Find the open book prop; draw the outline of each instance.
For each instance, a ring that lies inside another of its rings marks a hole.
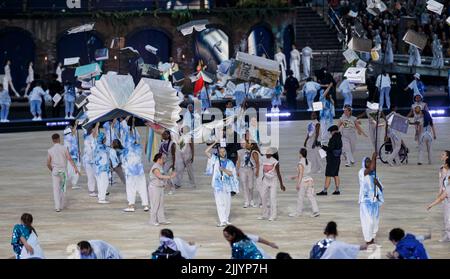
[[[89,126],[97,122],[104,122],[116,118],[131,115],[140,118],[145,121],[150,121],[169,129],[176,127],[176,121],[178,121],[181,108],[179,105],[180,100],[177,96],[177,92],[168,81],[159,80],[146,78],[142,78],[139,83],[135,88],[132,76],[128,75],[103,75],[101,79],[95,83],[95,87],[91,88],[91,93],[88,97],[88,102],[86,106],[86,112],[88,119],[86,126]]]
[[[365,84],[366,74],[366,68],[350,67],[346,70],[344,76],[347,77],[348,81],[355,84]]]
[[[249,81],[269,88],[273,88],[276,86],[280,73],[279,68],[279,64],[277,61],[268,59],[261,57],[241,52],[238,52],[234,61],[234,65],[232,65],[230,70],[230,74],[233,78],[245,81]]]
[[[89,64],[81,66],[76,68],[75,73],[75,77],[76,77],[80,80],[84,80],[91,79],[101,74],[102,72],[99,65],[96,63],[91,63],[93,64]]]

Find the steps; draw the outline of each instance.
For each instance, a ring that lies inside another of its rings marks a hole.
[[[341,44],[337,38],[337,32],[333,26],[328,25],[320,15],[310,7],[298,7],[296,10],[296,16],[294,30],[295,30],[296,44],[299,50],[306,46],[311,47],[316,54],[312,61],[312,71],[317,70],[325,66],[328,67],[331,72],[342,72],[343,58],[341,48]]]

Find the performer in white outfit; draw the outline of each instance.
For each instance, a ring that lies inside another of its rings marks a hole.
[[[377,152],[374,152],[371,159],[367,157],[363,158],[362,165],[358,175],[359,177],[360,190],[359,194],[360,214],[361,225],[364,238],[367,244],[374,244],[377,232],[378,232],[380,216],[380,207],[384,202],[383,187],[375,173],[376,167]]]
[[[119,250],[110,244],[104,241],[100,240],[90,240],[88,241],[80,241],[77,245],[80,255],[80,259],[122,259],[122,257]]]
[[[393,166],[397,164],[401,164],[401,161],[399,156],[399,152],[401,148],[402,143],[402,139],[400,133],[394,129],[393,130],[390,124],[389,126],[388,121],[386,122],[385,137],[385,141],[387,141],[388,137],[391,141],[392,147],[392,151],[390,155],[388,156],[387,161],[390,166]],[[392,117],[396,114],[396,107],[392,107],[390,112],[386,117],[387,120],[391,118]]]
[[[177,175],[176,179],[174,181],[175,187],[177,188],[181,187],[181,184],[183,179],[184,171],[187,171],[191,187],[196,188],[195,179],[193,167],[194,155],[194,144],[193,142],[194,138],[194,134],[187,134],[190,129],[189,126],[179,126],[180,135],[178,138],[178,142],[177,144],[179,148],[176,149],[176,163],[175,167]],[[186,128],[186,133],[184,132]]]
[[[450,242],[450,170],[449,172],[450,166],[450,151],[445,150],[442,155],[440,159],[444,160],[444,165],[441,167],[439,176],[440,186],[439,192],[438,196],[435,201],[430,204],[427,208],[429,210],[433,207],[443,202],[444,204],[444,237],[439,241],[444,242]]]
[[[28,92],[32,82],[34,81],[34,77],[33,62],[30,62],[29,64],[28,71],[28,75],[26,79],[26,83],[27,85],[26,87],[24,97],[28,96]]]
[[[307,136],[304,143],[304,147],[307,148],[308,158],[311,165],[311,173],[317,173],[321,171],[322,167],[322,162],[321,164],[322,159],[319,152],[320,148],[321,136],[320,128],[321,129],[320,123],[317,119],[317,113],[312,111],[311,116],[311,121],[307,127]]]
[[[205,151],[206,156],[211,159],[212,171],[212,180],[211,185],[214,190],[214,193],[219,220],[218,227],[225,227],[226,225],[230,225],[229,218],[231,207],[231,192],[239,193],[239,183],[237,177],[235,166],[231,160],[227,159],[226,149],[223,147],[219,147],[218,155],[212,154],[211,150],[219,141],[216,140],[214,144],[210,145]]]
[[[62,84],[62,73],[64,70],[64,68],[62,68],[62,64],[60,61],[57,66],[56,71],[55,70],[57,77],[57,81],[61,82]]]
[[[410,44],[408,52],[409,56],[408,62],[408,66],[421,66],[421,56],[420,52],[418,48]]]
[[[87,178],[87,183],[89,194],[92,198],[97,196],[96,191],[96,186],[95,169],[94,158],[95,140],[96,136],[94,129],[88,132],[86,129],[83,129],[84,135],[84,144],[83,163]]]
[[[293,73],[293,75],[298,81],[302,80],[300,78],[300,62],[301,56],[299,51],[297,50],[295,45],[293,45],[292,48],[292,50],[290,54],[290,69]]]
[[[148,194],[143,163],[141,159],[142,155],[142,148],[140,142],[139,144],[140,137],[134,126],[134,117],[132,127],[128,127],[127,120],[123,120],[121,123],[124,134],[124,148],[121,154],[122,167],[125,172],[126,188],[128,207],[123,210],[126,212],[134,212],[135,208],[136,194],[139,194],[144,211],[148,211],[149,209]]]
[[[163,171],[164,157],[161,153],[157,153],[154,157],[153,161],[154,163],[150,171],[149,176],[149,182],[148,189],[150,200],[150,224],[157,226],[161,224],[171,224],[166,219],[164,209],[164,188],[167,183],[167,181],[176,177],[176,172],[173,172],[169,175]]]
[[[315,198],[314,189],[314,179],[310,176],[311,170],[311,164],[307,158],[307,151],[305,148],[301,148],[299,154],[300,152],[300,160],[297,166],[297,175],[291,177],[292,180],[296,180],[296,189],[298,193],[297,204],[296,212],[289,214],[290,217],[294,217],[301,216],[303,212],[304,197],[307,196],[311,203],[312,211],[311,217],[316,217],[320,215],[318,206]]]
[[[259,176],[260,170],[259,153],[259,149],[256,143],[252,142],[248,142],[244,140],[242,149],[238,150],[238,156],[236,165],[239,178],[240,185],[244,193],[244,208],[253,207],[257,207],[258,203],[258,200],[256,196],[259,193],[255,193],[254,190],[256,183],[257,176]]]
[[[4,89],[8,90],[9,92],[9,87],[11,87],[12,91],[15,93],[16,97],[20,97],[20,95],[15,88],[13,84],[11,73],[10,64],[11,66],[11,61],[9,60],[8,59],[4,67],[4,76],[3,85]]]
[[[307,46],[302,49],[302,58],[301,56],[303,67],[303,74],[305,79],[310,77],[311,67],[311,60],[313,57],[312,52],[314,51],[308,46]]]
[[[262,172],[261,194],[262,204],[262,216],[258,217],[259,220],[265,220],[274,221],[277,217],[277,185],[279,181],[280,189],[284,192],[286,189],[283,183],[279,165],[279,161],[277,158],[278,153],[275,148],[269,147],[266,152],[266,156],[261,158]]]
[[[52,141],[54,145],[48,150],[47,165],[48,169],[50,170],[52,175],[53,191],[56,212],[60,212],[60,210],[64,208],[65,202],[66,183],[67,175],[67,162],[69,162],[75,170],[75,171],[79,176],[79,172],[77,167],[73,161],[66,147],[64,147],[61,143],[59,134],[52,134]]]
[[[432,118],[429,112],[423,109],[420,113],[421,117],[419,119],[418,123],[415,124],[419,126],[420,135],[419,133],[419,156],[418,165],[421,165],[423,162],[423,158],[425,151],[427,151],[428,157],[428,164],[432,164],[431,153],[432,155],[432,141],[436,139],[436,134]],[[419,107],[416,107],[418,111]]]
[[[345,166],[348,167],[352,166],[355,163],[354,156],[356,149],[357,134],[367,136],[362,129],[356,117],[352,116],[352,111],[351,107],[347,106],[344,109],[344,113],[341,117],[338,122],[338,126],[340,129],[342,136],[342,141],[343,145],[342,149],[344,157],[346,158],[346,162]]]
[[[278,51],[275,55],[275,62],[276,60],[279,64],[279,66],[281,73],[281,84],[283,84],[283,86],[286,79],[286,74],[287,66],[286,57],[284,53],[283,54],[283,50],[280,46],[278,49]]]
[[[186,259],[191,259],[195,258],[197,251],[198,247],[196,246],[194,242],[188,242],[180,238],[176,237],[174,237],[172,230],[168,229],[162,229],[160,232],[160,247],[163,246],[168,247],[175,251],[180,251],[182,257]]]

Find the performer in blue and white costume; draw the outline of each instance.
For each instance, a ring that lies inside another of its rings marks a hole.
[[[110,172],[110,165],[109,152],[105,144],[106,140],[106,136],[103,132],[99,132],[97,136],[96,141],[94,152],[94,158],[95,172],[98,191],[98,203],[105,204],[110,202],[106,200],[106,195],[109,183],[108,175]],[[98,123],[95,129],[98,130]]]
[[[333,119],[335,115],[334,101],[329,93],[329,92],[332,86],[332,83],[330,83],[326,90],[322,93],[321,92],[320,99],[318,99],[322,102],[323,108],[320,112],[320,116],[321,138],[323,142],[321,143],[326,143],[329,139],[328,128],[332,126],[333,124]]]
[[[234,163],[227,158],[226,150],[223,146],[219,148],[219,154],[217,155],[212,154],[211,149],[219,142],[217,141],[205,150],[207,157],[211,159],[212,170],[212,180],[211,185],[214,189],[214,193],[218,215],[220,222],[217,226],[222,227],[230,225],[229,218],[231,206],[231,192],[239,193],[239,184]]]
[[[359,177],[360,191],[359,195],[360,213],[360,217],[363,235],[367,244],[374,244],[378,230],[380,215],[380,206],[384,203],[383,188],[375,174],[377,153],[374,152],[371,159],[365,157],[362,161],[362,167],[359,172]]]
[[[140,193],[139,194],[144,211],[148,211],[149,209],[148,195],[144,170],[144,166],[141,159],[143,150],[141,144],[139,143],[140,139],[139,133],[137,131],[134,127],[134,122],[131,132],[126,120],[122,120],[121,124],[124,137],[124,148],[121,154],[122,166],[125,172],[126,182],[126,190],[128,203],[128,207],[123,210],[126,212],[135,212],[135,207],[136,193]]]
[[[113,140],[116,139],[120,139],[120,136],[122,133],[119,121],[116,120],[118,119],[113,119],[115,120],[105,122],[103,125],[104,130],[105,128],[106,143],[105,141],[106,146],[111,146]],[[111,129],[112,126],[112,131]]]
[[[75,123],[75,127],[68,126],[64,131],[64,145],[67,149],[73,161],[79,170],[81,166],[80,154],[78,146],[78,138],[76,132],[77,121]],[[67,164],[67,178],[71,185],[73,189],[79,189],[81,188],[77,185],[79,176],[75,171],[71,164]]]
[[[92,198],[97,196],[95,189],[96,189],[95,167],[94,160],[94,153],[96,137],[97,136],[94,132],[94,130],[89,131],[89,132],[85,129],[83,129],[84,135],[84,151],[82,159],[87,178],[87,183],[89,194]]]

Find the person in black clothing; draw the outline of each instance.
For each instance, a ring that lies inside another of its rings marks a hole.
[[[287,72],[288,76],[285,82],[284,87],[284,93],[286,96],[287,100],[288,108],[292,110],[296,110],[297,108],[297,99],[296,101],[297,94],[297,90],[298,90],[300,86],[298,80],[293,76],[293,72],[292,70],[288,70]]]
[[[65,93],[64,92],[64,88],[62,84],[57,80],[58,76],[56,74],[52,74],[50,77],[50,81],[48,83],[47,87],[52,98],[58,93],[59,94]],[[65,102],[60,101],[52,110],[51,117],[55,118],[63,116],[62,115],[62,104]],[[47,115],[48,118],[51,115]]]
[[[326,151],[327,155],[326,160],[327,162],[325,174],[326,178],[325,179],[325,186],[323,190],[316,195],[327,195],[327,191],[329,187],[331,182],[331,178],[333,177],[335,182],[335,190],[332,195],[340,195],[339,187],[340,187],[339,171],[340,165],[340,159],[342,152],[342,141],[338,126],[334,125],[327,130],[331,133],[331,137],[329,141],[328,146],[321,147]]]

